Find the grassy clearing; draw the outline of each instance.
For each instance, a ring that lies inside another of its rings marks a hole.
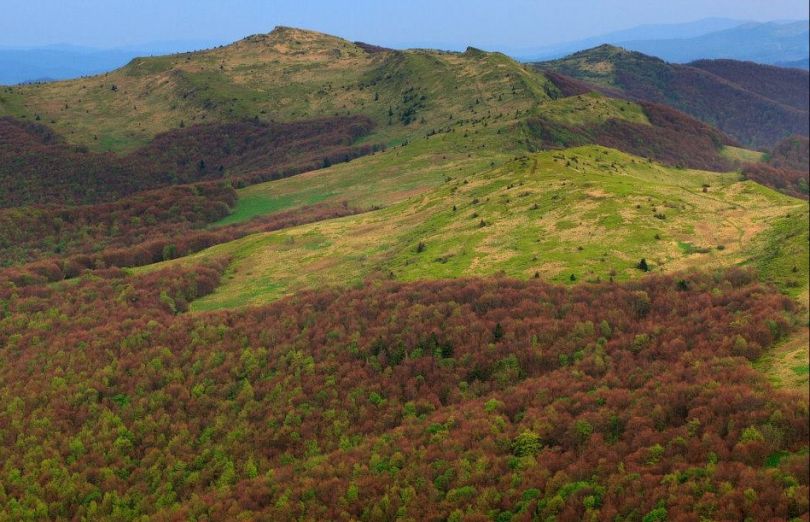
[[[804,326],[800,331],[795,334],[772,350],[769,354],[757,361],[754,367],[764,372],[775,386],[795,391],[806,396],[810,395],[810,354],[809,350],[810,342],[810,330]]]
[[[569,126],[583,126],[599,124],[614,119],[649,125],[649,120],[640,105],[629,101],[609,98],[597,93],[590,93],[582,95],[574,96],[541,102],[536,111],[549,119]]]
[[[721,150],[721,154],[728,159],[734,161],[743,163],[747,162],[756,163],[763,161],[764,155],[762,152],[731,146],[726,146]]]
[[[206,310],[262,303],[305,288],[356,283],[368,277],[392,277],[403,280],[499,274],[523,278],[538,277],[561,283],[590,280],[624,280],[644,275],[637,265],[643,257],[652,271],[721,267],[745,262],[765,248],[758,240],[774,225],[798,215],[805,204],[730,174],[671,169],[603,147],[587,147],[527,155],[499,162],[461,166],[458,171],[438,167],[430,183],[424,183],[411,195],[387,185],[411,178],[388,179],[381,173],[376,187],[361,190],[353,176],[378,171],[374,163],[391,164],[391,154],[404,154],[414,144],[334,168],[246,189],[257,198],[260,189],[268,194],[265,203],[280,206],[302,203],[315,194],[367,203],[375,194],[398,193],[385,208],[373,212],[245,238],[198,253],[191,259],[227,255],[235,259],[223,284],[215,293],[194,303],[194,310]],[[757,262],[768,268],[785,261],[778,255]],[[414,165],[424,156],[411,152]]]
[[[496,128],[473,127],[413,140],[405,146],[391,147],[385,151],[320,170],[306,173],[288,178],[255,185],[239,190],[239,199],[233,213],[215,225],[222,225],[243,221],[259,215],[324,201],[339,202],[345,201],[357,207],[387,206],[437,187],[448,177],[469,175],[506,162],[522,152],[508,136],[514,136],[514,128],[507,126]]]
[[[772,222],[770,227],[758,235],[748,249],[749,264],[757,269],[765,280],[772,282],[785,292],[798,300],[807,307],[808,303],[808,275],[810,271],[810,234],[808,230],[808,222],[810,218],[810,208],[806,202],[798,203],[793,211]]]

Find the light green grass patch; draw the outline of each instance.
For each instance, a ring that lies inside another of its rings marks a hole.
[[[354,284],[375,273],[401,280],[448,278],[501,273],[520,278],[539,277],[571,285],[571,273],[580,281],[627,280],[645,275],[636,266],[643,257],[654,272],[730,266],[755,258],[761,265],[774,270],[786,257],[778,252],[765,258],[757,238],[803,207],[801,202],[768,190],[749,190],[750,181],[740,181],[737,175],[671,169],[603,147],[582,147],[574,149],[533,154],[511,159],[500,156],[501,164],[463,164],[459,171],[437,168],[431,185],[424,184],[410,196],[404,194],[380,210],[248,237],[195,254],[190,260],[223,255],[233,257],[232,272],[214,293],[192,304],[195,311],[263,303],[303,289]],[[373,172],[376,166],[353,163],[267,184],[261,189],[295,199],[318,190],[362,202],[374,196],[345,181],[358,172]],[[361,159],[382,167],[392,154],[407,154],[410,146]],[[696,255],[696,246],[711,245],[708,253]],[[413,181],[390,170],[395,181]],[[422,159],[424,151],[411,157],[415,165]],[[711,191],[704,193],[701,186],[709,180]],[[663,210],[667,219],[654,217]],[[377,184],[391,183],[381,176]]]
[[[573,126],[583,126],[602,123],[611,120],[619,120],[648,125],[649,121],[641,106],[629,101],[611,98],[597,93],[590,93],[545,101],[539,104],[537,112],[550,120]]]
[[[721,151],[721,155],[733,161],[757,163],[763,160],[764,154],[760,152],[743,148],[731,146],[724,146]]]

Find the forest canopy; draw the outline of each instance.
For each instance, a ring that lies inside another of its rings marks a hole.
[[[189,301],[213,290],[226,262],[211,265],[169,269],[134,278],[116,269],[88,273],[73,283],[0,289],[0,403],[1,514],[5,518],[132,518],[142,515],[166,520],[260,518],[352,519],[383,520],[398,516],[420,519],[510,520],[527,518],[653,520],[709,517],[717,519],[789,519],[808,512],[808,406],[799,397],[775,390],[748,364],[796,327],[794,303],[738,268],[724,273],[647,277],[635,283],[561,286],[499,278],[409,283],[372,280],[356,289],[308,291],[265,306],[224,313],[182,315]]]

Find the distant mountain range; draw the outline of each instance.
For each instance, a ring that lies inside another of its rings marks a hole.
[[[810,54],[808,20],[798,21],[758,23],[726,19],[705,19],[697,22],[682,24],[641,26],[633,29],[548,47],[525,50],[513,51],[511,55],[524,61],[535,61],[556,59],[580,50],[604,44],[610,44],[652,55],[673,63],[684,63],[700,59],[726,58],[789,67],[807,68]]]
[[[746,146],[758,148],[771,148],[779,141],[791,135],[808,135],[808,72],[734,60],[700,60],[685,65],[668,63],[655,57],[609,45],[604,45],[575,53],[562,59],[534,64],[540,70],[561,74],[587,83],[606,94],[637,100],[667,104],[723,131]]]
[[[709,59],[722,58],[752,61],[759,63],[772,64],[805,60],[810,55],[808,20],[789,23],[752,23],[733,28],[684,39],[660,39],[631,41],[623,44],[624,47],[662,58],[670,62],[683,63],[699,59]]]
[[[211,41],[176,41],[172,42],[158,42],[136,46],[113,49],[99,49],[68,45],[57,45],[35,48],[0,48],[0,85],[11,85],[20,83],[69,79],[108,72],[124,65],[136,57],[167,54],[213,47],[219,43]]]
[[[507,54],[521,61],[532,61],[556,59],[581,50],[598,46],[605,43],[611,43],[617,45],[621,42],[662,39],[691,38],[740,26],[749,21],[724,18],[707,18],[692,22],[675,24],[647,24],[619,31],[612,32],[587,38],[538,47],[507,50]]]
[[[670,62],[683,63],[701,59],[725,58],[750,61],[790,68],[810,68],[808,42],[808,21],[781,21],[762,23],[724,18],[707,18],[693,22],[673,24],[649,24],[575,41],[541,47],[499,49],[519,61],[532,62],[557,59],[578,51],[607,43],[661,58]],[[57,45],[35,48],[0,48],[0,85],[69,79],[108,72],[124,65],[136,57],[169,54],[215,47],[224,42],[211,41],[177,41],[161,42],[111,49],[99,49],[65,45]]]

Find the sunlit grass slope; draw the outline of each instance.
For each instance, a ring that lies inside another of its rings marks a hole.
[[[392,147],[385,151],[315,171],[280,180],[253,185],[238,191],[239,198],[232,214],[220,221],[219,225],[243,221],[253,217],[289,208],[326,201],[335,202],[345,201],[357,207],[387,206],[442,184],[447,176],[468,175],[503,163],[525,153],[526,149],[514,138],[523,131],[518,123],[485,127],[478,125],[463,126],[451,131],[409,141],[407,145]]]
[[[291,178],[250,186],[239,191],[239,199],[233,213],[221,221],[220,225],[243,221],[256,216],[297,206],[317,203],[323,201],[346,201],[356,206],[365,207],[388,205],[441,184],[449,176],[466,176],[493,167],[527,152],[529,140],[525,135],[526,127],[518,120],[506,120],[491,124],[467,120],[459,123],[442,132],[430,133],[409,141],[406,146],[397,146],[388,151]],[[624,120],[645,124],[649,123],[640,106],[630,102],[610,99],[598,94],[544,100],[530,112],[544,114],[556,122],[581,124],[601,122],[610,119]]]
[[[777,256],[770,260],[762,259],[763,238],[784,221],[800,223],[805,204],[730,174],[666,168],[646,160],[601,147],[586,147],[539,153],[509,159],[479,172],[449,171],[432,189],[425,187],[419,193],[377,211],[266,234],[258,234],[199,253],[192,259],[230,255],[234,260],[222,287],[193,305],[198,311],[266,302],[301,289],[355,283],[371,276],[409,280],[499,274],[523,278],[538,277],[556,282],[636,278],[645,273],[637,266],[643,257],[652,272],[728,266],[756,259],[762,269],[773,267],[774,279],[795,277],[796,273],[781,274],[781,265],[796,262],[800,253],[784,250],[790,261]],[[279,207],[288,206],[300,196],[288,185],[276,193]],[[339,186],[341,174],[324,171],[318,177],[334,177],[332,183]],[[275,201],[272,196],[263,201],[272,206]],[[806,266],[797,271],[806,274]]]

